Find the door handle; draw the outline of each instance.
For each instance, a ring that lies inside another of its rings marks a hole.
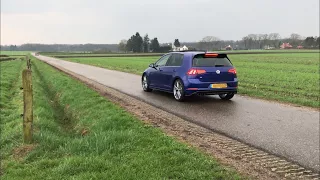
[[[164,71],[161,69],[159,69],[159,71]]]
[[[175,68],[173,71],[174,72],[176,72]]]

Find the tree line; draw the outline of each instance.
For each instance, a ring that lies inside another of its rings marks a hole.
[[[61,51],[68,52],[95,52],[99,53],[99,52],[103,53],[108,52],[114,52],[118,51],[118,44],[39,44],[35,44],[29,43],[27,44],[23,44],[19,46],[17,45],[1,45],[0,49],[2,50],[0,51],[31,51],[52,52],[57,52]]]
[[[207,36],[200,40],[198,44],[192,44],[196,46],[201,49],[210,50],[220,50],[224,48],[229,45],[234,49],[241,49],[245,50],[256,49],[279,49],[283,43],[289,43],[293,48],[297,48],[299,46],[309,49],[314,49],[319,48],[320,37],[314,37],[312,36],[304,38],[300,34],[293,33],[288,37],[282,38],[279,33],[272,33],[268,34],[250,34],[237,41],[229,40],[231,41],[222,40],[217,37],[213,36]]]
[[[279,33],[272,33],[268,34],[249,34],[241,39],[237,41],[229,40],[221,40],[220,38],[213,36],[206,36],[198,42],[184,42],[183,44],[187,46],[189,49],[212,50],[225,50],[229,45],[233,49],[245,50],[256,49],[279,49],[283,43],[288,43],[294,48],[301,48],[314,49],[319,48],[320,37],[314,37],[312,36],[304,38],[300,34],[293,33],[288,37],[282,38]],[[166,52],[170,50],[171,43],[160,46],[157,38],[156,37],[150,40],[147,34],[142,38],[138,32],[127,40],[121,40],[119,44],[119,50],[123,52]],[[179,42],[179,39],[174,39],[174,47],[180,47],[182,43]]]
[[[89,52],[100,53],[123,52],[133,52],[137,53],[156,52],[167,52],[171,50],[172,43],[160,43],[157,37],[150,39],[147,33],[143,38],[138,31],[127,40],[121,40],[119,44],[34,44],[12,45],[1,45],[0,49],[3,51],[32,51],[55,52],[59,51],[70,52]],[[222,40],[215,36],[206,36],[197,42],[184,42],[180,43],[178,39],[174,39],[174,46],[179,47],[185,44],[189,49],[210,50],[223,50],[230,45],[234,49],[244,50],[257,49],[266,49],[270,48],[279,49],[283,43],[289,43],[293,48],[297,48],[298,46],[302,46],[307,49],[319,49],[320,38],[311,36],[304,38],[300,34],[293,33],[288,37],[281,37],[279,33],[272,33],[268,34],[249,34],[241,39],[236,41],[232,40]]]
[[[135,34],[131,36],[128,40],[124,39],[120,41],[119,46],[119,51],[124,52],[142,53],[155,52],[167,52],[171,50],[171,46],[168,44],[160,45],[160,44],[157,37],[155,37],[150,40],[150,39],[147,33],[144,37],[141,37],[139,32],[136,32]],[[179,40],[177,38],[174,43],[180,46]]]

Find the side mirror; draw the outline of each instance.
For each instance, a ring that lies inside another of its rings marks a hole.
[[[149,66],[149,67],[154,68],[155,68],[155,64],[153,63],[152,62]]]

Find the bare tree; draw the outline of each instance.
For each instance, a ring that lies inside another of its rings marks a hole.
[[[207,42],[211,42],[217,41],[221,40],[217,37],[213,36],[207,36],[203,38],[202,41]]]
[[[242,38],[242,40],[244,44],[245,49],[249,49],[249,40],[250,40],[248,36],[246,36]]]
[[[119,51],[121,51],[125,52],[126,50],[127,40],[123,39],[124,40],[121,40],[118,46]]]
[[[264,42],[265,38],[265,35],[263,34],[258,34],[257,36],[257,40],[259,48],[260,49],[262,49],[264,47],[265,43],[264,44],[265,40]]]
[[[263,47],[264,47],[268,45],[270,44],[268,44],[269,42],[269,35],[268,34],[264,34],[262,35],[262,39]]]
[[[250,34],[248,35],[249,39],[249,45],[250,49],[256,49],[257,48],[257,44],[258,36],[257,34]]]
[[[249,34],[248,37],[252,39],[254,41],[256,41],[258,39],[258,35],[256,34]]]
[[[279,48],[279,42],[281,37],[279,33],[270,33],[269,36],[270,43],[276,48]]]
[[[277,40],[281,38],[280,34],[278,33],[270,33],[269,35],[269,39],[272,40]]]
[[[294,33],[293,32],[290,36],[289,40],[290,40],[291,45],[296,46],[302,43],[302,36],[298,34]]]
[[[201,49],[211,50],[219,48],[218,45],[220,43],[220,39],[218,37],[212,36],[207,36],[203,38],[199,43]]]
[[[302,39],[301,35],[294,33],[293,33],[290,35],[290,39],[295,40],[301,40]]]

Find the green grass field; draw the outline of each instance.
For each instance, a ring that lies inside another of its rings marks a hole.
[[[111,57],[115,56],[119,57],[124,56],[160,56],[165,53],[115,53],[103,54],[85,53],[63,53],[55,52],[49,53],[43,52],[39,54],[53,57],[71,57],[69,58],[74,57],[91,57],[89,56],[98,57]]]
[[[23,57],[31,52],[21,51],[0,51],[0,61],[19,60],[17,59],[25,58]]]
[[[267,52],[275,52],[275,53],[279,52],[284,53],[297,53],[302,52],[302,53],[306,52],[315,53],[320,52],[320,50],[318,49],[279,49],[265,50],[261,50],[257,49],[259,50],[240,50],[224,51],[217,51],[220,52],[262,52],[260,53]]]
[[[25,55],[30,54],[30,51],[0,51],[0,55],[10,55],[8,56],[13,55]]]
[[[291,54],[258,54],[236,55],[229,55],[229,56],[237,70],[239,81],[239,93],[245,95],[291,103],[313,107],[320,107],[319,102],[319,53],[299,53]],[[91,58],[63,58],[66,60],[87,64],[132,73],[140,75],[149,64],[156,61],[159,57],[105,57]]]
[[[9,179],[143,179],[241,179],[237,173],[220,165],[210,157],[167,136],[158,129],[144,124],[121,108],[102,97],[96,92],[77,81],[43,63],[33,58],[32,62],[34,101],[34,136],[35,144],[25,146],[22,142],[22,119],[20,115],[23,111],[22,93],[20,89],[21,83],[21,71],[26,65],[26,61],[11,61],[1,62],[1,119],[0,124],[2,137],[0,141],[1,151],[1,167],[0,178],[4,180]]]
[[[89,52],[84,53],[76,52],[41,52],[42,55],[50,56],[54,57],[63,58],[69,58],[76,57],[74,58],[81,57],[101,57],[128,56],[154,56],[159,56],[165,53],[115,53],[101,54],[97,54]],[[305,49],[300,49],[302,50],[296,49],[293,49],[289,50],[244,50],[224,51],[216,51],[214,52],[231,53],[229,54],[236,53],[284,53],[319,53],[320,51],[316,49],[309,49],[311,50]]]

